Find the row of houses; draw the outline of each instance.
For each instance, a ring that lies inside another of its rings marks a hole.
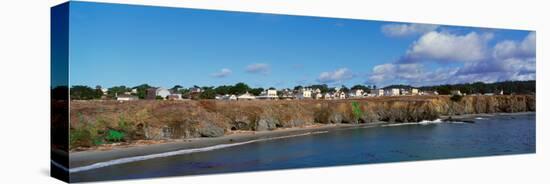
[[[295,99],[299,100],[306,99],[317,99],[332,100],[345,99],[364,98],[368,97],[389,96],[417,95],[438,95],[437,91],[422,91],[422,92],[417,89],[400,89],[396,88],[384,89],[376,89],[370,90],[370,93],[361,89],[352,90],[347,93],[340,89],[336,87],[335,91],[322,93],[320,89],[302,88],[297,90],[284,89],[280,91],[274,89],[270,89],[263,91],[260,95],[256,96],[247,92],[243,94],[239,95],[230,94],[222,95],[217,95],[216,98],[218,100],[245,100],[268,99]]]
[[[402,88],[373,89],[369,92],[361,89],[352,90],[346,93],[338,87],[332,92],[327,92],[323,93],[320,89],[306,88],[301,88],[297,90],[284,89],[279,91],[275,89],[267,89],[256,96],[248,92],[238,95],[234,94],[218,95],[214,96],[216,100],[264,100],[287,99],[295,99],[299,100],[306,99],[330,100],[349,99],[387,96],[402,96],[425,95],[439,95],[437,91],[421,91],[415,88],[406,89]],[[145,99],[183,100],[182,94],[177,91],[163,88],[150,88],[146,90]],[[131,92],[127,92],[123,94],[116,94],[116,99],[120,101],[125,101],[138,100],[137,94],[137,90],[133,89]],[[199,94],[203,92],[201,88],[190,88],[190,94]],[[450,95],[467,95],[457,90],[452,90]],[[499,94],[503,94],[501,90]]]

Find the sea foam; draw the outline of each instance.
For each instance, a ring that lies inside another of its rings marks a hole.
[[[438,124],[444,122],[441,119],[437,119],[432,121],[428,120],[425,120],[418,122],[399,123],[390,124],[384,125],[381,126],[385,127],[397,126],[414,125],[425,125],[434,124]]]

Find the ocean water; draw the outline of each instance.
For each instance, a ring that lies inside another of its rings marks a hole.
[[[334,130],[322,133],[284,138],[249,142],[230,146],[222,146],[217,149],[209,149],[202,151],[181,151],[176,154],[169,154],[117,164],[106,164],[100,167],[73,172],[70,179],[73,182],[144,178],[168,176],[177,176],[280,169],[315,167],[358,164],[381,163],[484,156],[535,153],[535,113],[526,115],[500,116],[477,118],[475,124],[439,121],[399,124],[390,126],[371,128],[356,128],[341,130]]]

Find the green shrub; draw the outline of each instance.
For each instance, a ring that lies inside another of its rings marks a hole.
[[[357,120],[357,119],[361,118],[361,117],[363,113],[362,109],[361,108],[359,103],[357,102],[353,102],[351,103],[352,107],[352,112],[354,116],[355,119]]]
[[[107,133],[106,140],[113,142],[119,142],[124,140],[125,134],[122,132],[115,130],[109,130]]]
[[[70,148],[83,147],[87,147],[99,145],[104,144],[104,140],[103,136],[98,133],[99,132],[98,130],[94,125],[90,124],[85,124],[87,125],[78,128],[72,129],[71,128],[70,133],[69,140]]]

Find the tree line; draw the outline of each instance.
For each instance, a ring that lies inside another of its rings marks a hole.
[[[459,84],[455,84],[451,85],[447,84],[446,85],[426,86],[418,88],[421,90],[427,90],[436,91],[440,94],[445,95],[450,94],[452,90],[459,90],[463,93],[471,94],[500,93],[501,91],[505,94],[532,94],[536,93],[536,80],[529,80],[527,81],[507,81],[491,83],[486,83],[480,82]]]

